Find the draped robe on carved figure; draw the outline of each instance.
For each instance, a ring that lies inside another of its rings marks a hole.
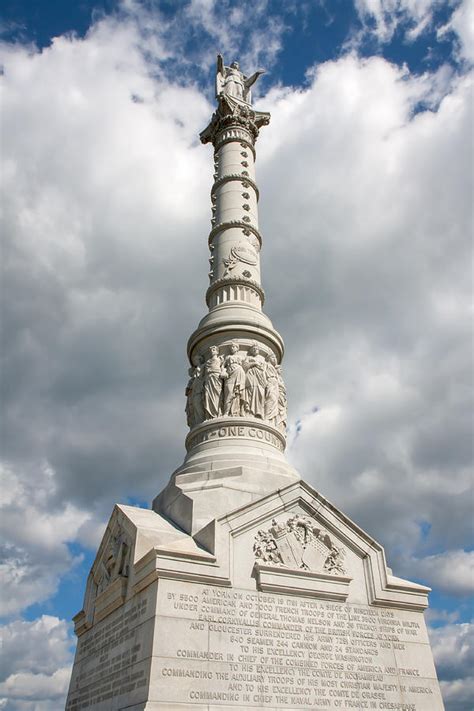
[[[252,416],[264,419],[265,415],[265,396],[266,380],[265,373],[266,365],[264,357],[259,354],[259,350],[257,346],[252,346],[249,351],[249,354],[244,362],[244,367],[246,371],[245,402],[245,408]]]
[[[218,355],[219,349],[215,346],[211,346],[210,350],[211,356],[205,363],[204,388],[204,406],[205,418],[210,419],[219,416],[221,411],[222,385],[222,358]]]
[[[278,415],[279,383],[279,376],[276,368],[277,362],[275,357],[272,353],[267,359],[266,372],[266,386],[265,415],[265,419],[273,423],[277,421]]]
[[[238,355],[239,347],[238,343],[232,343],[231,348],[231,354],[227,356],[224,361],[224,369],[227,376],[224,381],[224,397],[223,414],[237,416],[241,415],[241,401],[243,396],[245,385],[245,373],[242,366],[242,357]]]
[[[191,394],[190,392],[191,403],[192,421],[193,425],[200,424],[204,419],[203,392],[204,387],[202,358],[198,356],[193,357],[194,371],[191,384]]]

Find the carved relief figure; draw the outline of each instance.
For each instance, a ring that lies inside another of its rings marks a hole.
[[[97,594],[103,592],[118,576],[128,577],[129,571],[129,563],[131,546],[126,534],[119,528],[116,534],[111,536],[105,553],[101,562],[97,585]]]
[[[247,78],[240,70],[239,63],[235,61],[229,66],[225,66],[222,54],[217,54],[216,85],[216,98],[225,95],[245,102],[251,105],[251,95],[250,88],[256,81],[260,75],[264,73],[264,70],[260,69]]]
[[[222,358],[219,354],[219,348],[216,346],[210,346],[210,358],[205,362],[204,371],[204,392],[203,403],[205,419],[210,419],[217,417],[221,414],[222,401],[222,381],[223,379]]]
[[[245,396],[245,402],[244,404],[245,412],[258,418],[264,419],[265,414],[266,364],[264,357],[260,354],[258,345],[254,343],[249,350],[248,355],[243,364],[246,373]]]
[[[274,354],[270,354],[267,358],[266,373],[265,404],[265,419],[273,424],[277,423],[279,411],[279,374],[277,370],[277,361]]]
[[[284,383],[281,371],[281,366],[277,365],[276,369],[278,376],[278,414],[276,419],[275,424],[278,429],[284,433],[286,432],[287,424],[287,397],[285,383]]]
[[[203,360],[201,356],[193,355],[193,367],[188,370],[190,377],[185,392],[187,398],[185,411],[187,416],[187,423],[190,428],[201,423],[204,419],[203,396]]]
[[[203,372],[203,357],[196,355],[193,357],[194,369],[192,391],[192,401],[193,421],[193,425],[200,424],[204,419],[203,394],[204,383],[203,380],[204,373]]]
[[[185,407],[186,417],[188,427],[192,427],[194,423],[193,407],[192,398],[192,392],[194,376],[195,368],[193,367],[188,369],[188,373],[190,377],[188,381],[187,385],[185,389],[186,403]]]
[[[336,575],[346,575],[344,564],[345,552],[343,548],[335,545],[327,531],[320,527],[313,519],[295,514],[284,523],[279,523],[274,519],[271,526],[267,531],[259,530],[256,536],[253,549],[257,561],[266,564],[275,565],[318,572],[325,572]]]
[[[259,530],[255,538],[255,542],[253,548],[256,559],[270,565],[281,565],[283,562],[276,543],[272,534],[270,531]]]
[[[239,343],[235,340],[230,345],[230,352],[225,357],[220,355],[218,346],[212,345],[209,350],[209,358],[204,362],[203,356],[195,354],[192,359],[193,365],[189,370],[189,379],[185,390],[187,423],[191,429],[205,421],[221,416],[241,417],[249,415],[267,421],[284,433],[286,429],[287,413],[286,389],[281,374],[281,369],[274,354],[269,354],[266,359],[260,352],[259,344],[254,342],[249,349],[246,357],[239,353]]]
[[[242,364],[242,357],[238,355],[239,349],[239,343],[234,340],[231,344],[231,353],[224,358],[224,392],[223,415],[241,416],[241,404],[243,397],[245,386],[245,373]]]

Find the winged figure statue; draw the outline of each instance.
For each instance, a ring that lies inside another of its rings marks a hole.
[[[230,66],[225,66],[223,56],[218,53],[217,58],[216,83],[216,98],[225,95],[244,102],[251,105],[251,93],[250,88],[257,80],[261,74],[265,73],[265,70],[259,69],[249,77],[245,76],[240,70],[238,61],[233,61]]]

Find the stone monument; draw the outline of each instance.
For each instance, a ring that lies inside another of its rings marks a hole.
[[[78,641],[66,711],[156,711],[274,709],[374,709],[396,711],[440,711],[443,706],[423,615],[429,588],[395,577],[387,566],[382,546],[303,480],[285,459],[287,395],[281,369],[283,340],[263,311],[264,296],[260,276],[261,235],[258,220],[259,192],[255,176],[255,146],[260,129],[269,123],[270,115],[252,107],[250,89],[262,71],[246,78],[236,61],[227,67],[219,54],[216,77],[217,108],[200,140],[214,146],[214,180],[211,191],[210,282],[206,295],[208,311],[188,341],[189,379],[186,387],[187,455],[149,510],[116,504],[87,581],[83,609],[73,618]]]

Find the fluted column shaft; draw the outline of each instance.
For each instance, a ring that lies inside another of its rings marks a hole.
[[[212,211],[212,229],[209,237],[210,259],[211,269],[209,274],[211,282],[207,294],[207,302],[210,309],[228,301],[243,302],[261,310],[264,298],[260,275],[260,258],[261,238],[258,227],[258,190],[255,179],[255,151],[253,138],[250,132],[237,126],[232,126],[218,133],[215,140],[214,163],[215,167],[214,182],[211,193]]]
[[[190,430],[186,438],[186,456],[184,462],[174,473],[170,485],[154,501],[154,509],[168,516],[184,529],[193,533],[199,530],[221,511],[229,511],[229,491],[232,490],[232,506],[241,505],[297,479],[297,475],[284,456],[286,441],[286,391],[281,371],[284,347],[282,339],[263,310],[264,295],[260,275],[260,253],[262,242],[258,218],[258,189],[255,176],[255,144],[260,128],[269,122],[269,114],[256,111],[249,102],[221,92],[218,97],[218,106],[208,126],[201,134],[202,143],[212,143],[214,148],[214,177],[211,192],[212,217],[209,238],[210,260],[209,285],[206,295],[208,311],[189,338],[187,350],[191,365],[186,390],[186,417]]]

